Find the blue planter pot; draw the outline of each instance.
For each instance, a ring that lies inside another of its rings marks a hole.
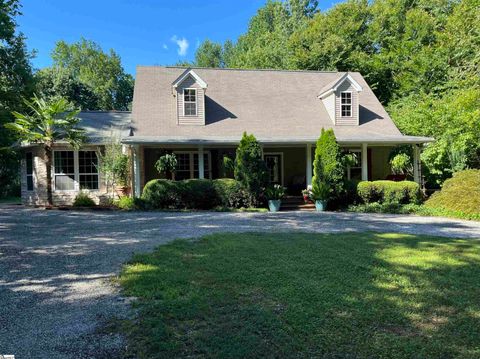
[[[272,212],[276,212],[280,210],[281,202],[281,200],[268,200],[269,211],[270,210]]]
[[[315,207],[317,212],[325,211],[326,207],[326,201],[322,200],[316,200],[315,203]]]

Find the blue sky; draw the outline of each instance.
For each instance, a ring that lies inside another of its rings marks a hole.
[[[63,39],[68,42],[78,41],[82,37],[96,42],[105,50],[112,48],[121,56],[125,70],[134,75],[136,65],[166,65],[173,64],[180,60],[191,60],[199,43],[207,38],[221,43],[227,39],[234,40],[247,29],[249,20],[266,1],[262,0],[184,0],[180,1],[148,0],[82,0],[78,1],[62,0],[22,0],[23,15],[18,18],[19,30],[26,35],[28,48],[37,50],[37,54],[33,62],[35,69],[51,65],[50,54],[56,41]],[[324,10],[339,0],[320,1],[320,8]]]

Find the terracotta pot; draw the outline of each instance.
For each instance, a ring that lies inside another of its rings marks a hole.
[[[128,196],[130,194],[131,190],[132,189],[128,186],[117,186],[115,189],[116,192],[119,197]]]
[[[303,195],[303,198],[305,203],[309,203],[309,196],[307,195]]]

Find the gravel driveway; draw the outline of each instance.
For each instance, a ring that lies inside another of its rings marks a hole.
[[[127,301],[119,297],[117,288],[113,286],[110,280],[134,252],[148,251],[158,245],[180,237],[194,237],[214,232],[255,231],[288,231],[321,232],[362,231],[397,232],[468,238],[480,238],[480,223],[423,217],[368,214],[285,212],[281,213],[213,213],[97,212],[49,211],[12,206],[0,208],[0,354],[16,354],[16,359],[29,358],[120,358],[124,345],[122,338],[104,328],[115,318],[123,318],[129,314]]]

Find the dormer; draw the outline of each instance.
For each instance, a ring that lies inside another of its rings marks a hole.
[[[359,83],[353,79],[353,77],[348,73],[346,73],[341,76],[330,83],[323,88],[318,98],[322,100],[329,116],[334,125],[359,125],[359,93],[363,90]]]
[[[172,83],[173,93],[176,99],[176,115],[178,125],[205,125],[205,93],[208,85],[191,69],[188,69]]]

